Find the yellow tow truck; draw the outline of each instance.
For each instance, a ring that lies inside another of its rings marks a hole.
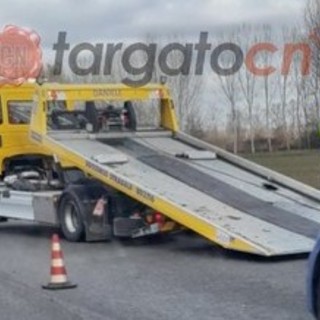
[[[0,132],[1,138],[0,159],[2,179],[0,186],[0,216],[4,219],[21,219],[59,226],[67,239],[73,241],[94,241],[121,237],[132,238],[185,229],[189,229],[224,248],[266,256],[288,255],[312,251],[320,226],[320,192],[292,179],[243,159],[179,131],[174,109],[174,104],[167,87],[163,85],[150,85],[139,88],[105,84],[67,85],[46,83],[42,85],[26,85],[16,88],[1,88],[1,119]]]

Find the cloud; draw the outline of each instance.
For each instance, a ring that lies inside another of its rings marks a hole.
[[[181,34],[198,33],[202,30],[213,30],[218,27],[223,27],[241,23],[269,22],[273,24],[278,24],[294,22],[302,17],[303,13],[304,2],[300,0],[267,0],[263,1],[249,0],[187,0],[165,0],[161,1],[139,0],[90,0],[50,0],[46,1],[30,0],[1,0],[0,18],[3,24],[14,24],[32,27],[39,32],[45,45],[53,43],[59,30],[66,30],[69,37],[75,41],[82,41],[98,39],[109,39],[141,37],[147,34],[170,34],[174,33]]]

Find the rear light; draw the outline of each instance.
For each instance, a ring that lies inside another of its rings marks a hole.
[[[145,216],[145,220],[149,225],[156,224],[157,224],[161,226],[166,222],[166,220],[165,216],[158,212],[152,212],[146,215]]]
[[[155,223],[160,224],[158,225],[163,225],[165,222],[165,218],[161,213],[157,212],[155,213],[154,214],[154,219]]]

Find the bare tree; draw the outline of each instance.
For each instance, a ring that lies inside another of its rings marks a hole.
[[[309,76],[304,76],[301,71],[301,65],[302,61],[301,56],[295,54],[293,61],[292,80],[292,84],[294,92],[294,98],[293,102],[295,106],[294,115],[296,127],[296,136],[297,134],[299,148],[302,148],[302,139],[304,134],[307,133],[307,142],[309,148],[310,146],[310,135],[308,132],[306,124],[309,122],[309,113],[308,108],[306,103],[307,95],[307,88],[306,84],[308,81]],[[302,29],[298,27],[294,27],[291,32],[291,37],[293,44],[304,40],[304,35],[298,30]]]
[[[265,109],[265,115],[266,129],[268,149],[269,152],[273,152],[272,139],[271,114],[270,108],[274,95],[274,91],[275,87],[274,85],[274,81],[271,82],[272,76],[268,74],[269,75],[264,75],[263,80],[264,101]],[[272,38],[272,30],[270,25],[265,24],[262,28],[262,37],[265,42],[271,42]],[[262,54],[262,61],[265,66],[270,66],[273,60],[273,56],[264,51]]]
[[[202,98],[206,81],[203,75],[199,76],[195,75],[195,70],[194,57],[190,56],[185,44],[186,40],[182,40],[180,36],[175,35],[171,37],[159,38],[157,39],[158,53],[162,50],[167,43],[175,43],[179,44],[179,49],[171,51],[167,58],[166,64],[174,69],[181,69],[176,75],[168,76],[167,79],[167,83],[172,93],[175,104],[175,106],[181,129],[186,132],[193,134],[202,130],[203,123],[202,118],[206,111],[202,103]],[[153,80],[156,82],[160,82],[161,77],[164,76],[160,67],[159,64],[156,64],[153,73]],[[190,69],[183,67],[188,64],[188,59],[190,63]]]
[[[246,104],[248,109],[249,130],[251,149],[251,153],[254,154],[256,150],[255,149],[255,139],[254,116],[254,109],[253,111],[254,106],[256,90],[256,76],[251,71],[246,68],[242,68],[238,73],[241,90]],[[239,29],[238,36],[238,43],[243,45],[241,46],[248,52],[249,46],[253,43],[258,43],[258,37],[254,31],[253,26],[248,25],[244,25]]]
[[[232,143],[232,147],[234,147],[234,131],[236,127],[236,135],[238,139],[237,144],[238,152],[242,151],[241,148],[240,141],[243,141],[245,138],[245,131],[242,127],[242,122],[243,118],[242,114],[240,110],[236,109],[236,111],[235,109],[236,115],[232,114],[231,112],[227,114],[225,129],[225,137],[226,141],[225,146],[229,149],[231,149],[230,144],[231,141]],[[233,122],[236,121],[236,124]]]
[[[291,148],[291,132],[290,128],[289,119],[290,111],[288,106],[289,94],[290,90],[292,87],[292,75],[289,71],[288,73],[278,74],[278,85],[281,107],[281,111],[280,116],[282,120],[282,125],[285,142],[286,148],[289,151]],[[282,29],[282,37],[283,43],[289,43],[291,36],[290,31],[285,25]],[[287,57],[283,58],[286,59]]]
[[[305,11],[305,23],[309,37],[309,43],[312,48],[313,53],[312,58],[311,75],[307,84],[309,93],[308,95],[312,96],[315,102],[316,119],[319,123],[320,119],[320,94],[319,90],[320,80],[320,0],[308,0],[307,5]]]
[[[237,74],[233,73],[227,76],[222,74],[218,73],[217,78],[213,86],[215,91],[220,94],[229,105],[230,109],[231,123],[233,134],[233,151],[236,155],[238,153],[239,135],[239,130],[238,125],[239,121],[238,116],[239,115],[237,102],[239,97],[239,85],[238,78]],[[234,65],[234,61],[235,57],[233,55],[225,54],[220,56],[220,62],[222,66],[227,68]],[[236,39],[236,34],[234,30],[231,34],[225,33],[220,35],[219,40],[224,42],[228,42],[232,41]]]
[[[280,114],[277,115],[280,116],[282,123],[283,132],[285,140],[285,142],[287,150],[291,150],[290,139],[291,141],[290,136],[288,128],[288,118],[287,120],[288,114],[288,101],[287,103],[288,95],[288,79],[289,79],[288,75],[279,75],[278,80],[278,85],[280,97],[280,105],[281,107]]]
[[[238,139],[239,139],[238,135],[238,131],[237,106],[237,102],[236,102],[238,91],[236,87],[236,77],[235,75],[231,75],[226,77],[219,75],[218,77],[220,88],[220,89],[224,95],[230,106],[233,132],[233,151],[236,155],[238,152]]]

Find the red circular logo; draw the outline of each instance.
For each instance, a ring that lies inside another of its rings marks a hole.
[[[5,27],[3,32],[0,35],[0,85],[10,84],[13,85],[19,85],[23,83],[28,79],[38,77],[42,69],[42,51],[40,45],[40,38],[38,34],[32,30],[11,25]]]

